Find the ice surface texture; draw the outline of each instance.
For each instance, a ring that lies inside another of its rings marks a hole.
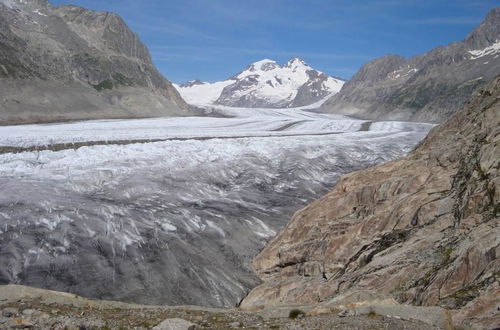
[[[89,297],[153,304],[193,304],[211,306],[234,306],[259,280],[249,266],[249,261],[279,229],[287,223],[292,213],[331,188],[341,174],[402,156],[424,137],[431,125],[394,122],[367,124],[343,117],[293,111],[259,110],[253,116],[243,110],[232,112],[233,118],[195,118],[144,120],[100,121],[30,126],[0,127],[0,144],[31,146],[38,143],[147,138],[151,137],[204,136],[211,139],[169,140],[151,143],[134,143],[122,145],[98,145],[65,150],[0,154],[0,283],[16,283],[72,292]]]

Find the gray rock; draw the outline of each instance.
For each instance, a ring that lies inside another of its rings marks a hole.
[[[29,316],[33,315],[37,313],[37,311],[33,309],[26,309],[22,311],[22,314],[28,316]]]
[[[196,325],[183,319],[177,318],[170,318],[172,319],[167,319],[163,321],[158,325],[154,327],[153,326],[153,330],[194,330]]]
[[[198,85],[203,85],[204,83],[202,81],[198,80],[194,80],[190,81],[186,83],[179,85],[179,87],[184,88],[186,88]]]
[[[340,318],[341,317],[355,316],[356,315],[355,311],[345,309],[341,311],[337,314]]]
[[[40,122],[80,119],[113,118],[131,118],[189,114],[188,107],[172,85],[155,68],[146,47],[118,15],[110,13],[93,11],[74,6],[55,7],[44,1],[0,0],[0,124]]]
[[[12,317],[18,314],[18,309],[9,307],[8,308],[4,308],[2,311],[2,316],[7,317]]]
[[[355,311],[355,315],[382,315],[399,319],[409,319],[422,321],[430,325],[444,329],[449,328],[450,313],[444,309],[439,307],[426,307],[402,305],[391,305],[376,304],[372,305],[368,305],[357,307]]]
[[[467,36],[465,40],[442,47],[438,47],[427,53],[407,59],[396,55],[389,55],[373,60],[362,67],[350,81],[345,84],[340,92],[335,95],[322,106],[323,112],[351,115],[372,119],[411,120],[419,121],[440,122],[448,118],[461,107],[475,89],[493,80],[500,72],[500,52],[495,52],[482,56],[473,55],[475,50],[482,50],[491,46],[500,40],[500,7],[491,11],[483,22]]]

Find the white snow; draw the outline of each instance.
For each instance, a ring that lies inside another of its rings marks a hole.
[[[176,88],[187,103],[195,105],[200,104],[211,104],[215,102],[220,96],[224,88],[234,83],[234,80],[228,80],[211,83],[206,82],[200,85],[194,85],[190,87],[181,87],[175,83],[174,86]]]
[[[46,178],[52,180],[61,180],[65,182],[84,181],[89,185],[112,180],[136,169],[147,167],[167,169],[185,170],[213,162],[231,162],[245,154],[258,155],[257,159],[271,159],[290,152],[299,146],[310,153],[309,157],[313,158],[318,156],[315,152],[317,146],[334,146],[348,150],[350,145],[354,155],[357,144],[377,144],[377,139],[398,141],[398,137],[415,134],[422,138],[433,125],[428,124],[401,122],[380,122],[372,124],[370,131],[358,131],[360,121],[351,120],[349,124],[344,123],[338,124],[326,118],[311,126],[305,123],[293,132],[304,133],[292,136],[251,137],[228,139],[215,138],[210,140],[169,141],[139,144],[117,145],[100,145],[85,147],[74,150],[27,152],[15,154],[9,153],[0,155],[0,176],[5,177],[16,176]],[[102,208],[99,212],[104,219],[119,213],[118,209]],[[84,183],[72,188],[82,191],[87,189]],[[72,131],[61,130],[61,140]],[[139,188],[132,198],[136,198],[143,193]],[[340,134],[321,135],[321,133],[336,131]],[[191,199],[190,195],[179,196],[186,200]],[[127,131],[137,134],[129,125]],[[315,133],[311,132],[312,127],[320,130]],[[197,223],[202,220],[191,219]],[[17,126],[22,130],[25,126]],[[344,130],[337,130],[340,126]],[[401,140],[402,145],[407,143]]]
[[[35,11],[34,9],[34,13],[40,15],[38,16],[42,16],[46,17],[49,16],[45,14],[40,12],[40,9],[36,9]]]
[[[174,85],[185,100],[190,104],[201,106],[213,105],[216,100],[220,97],[222,92],[225,87],[230,86],[240,81],[245,81],[249,83],[246,89],[235,91],[232,97],[237,98],[248,96],[264,99],[269,103],[284,103],[292,101],[296,97],[300,87],[309,82],[309,76],[307,72],[314,69],[298,58],[291,60],[283,66],[272,60],[266,59],[253,63],[245,70],[236,76],[236,80],[230,79],[221,82],[199,84],[188,87],[181,87],[178,85]],[[322,89],[332,95],[339,92],[345,82],[329,76],[323,84]],[[323,72],[315,70],[320,74]]]
[[[500,52],[500,40],[496,40],[496,42],[490,46],[487,47],[483,49],[477,50],[472,50],[468,52],[471,54],[471,59],[476,59],[489,55],[493,55]]]
[[[388,74],[388,78],[392,80],[395,80],[403,77],[407,77],[419,71],[418,70],[417,68],[414,68],[409,65],[406,66],[400,69],[394,71]]]
[[[236,108],[212,105],[209,109],[230,118],[204,117],[178,117],[146,119],[120,120],[99,120],[63,123],[5,126],[0,126],[0,146],[19,147],[27,147],[88,142],[110,142],[114,141],[147,142],[147,140],[173,140],[254,137],[293,136],[346,133],[358,131],[366,121],[339,115],[316,113],[304,110],[308,107],[288,109],[244,108]],[[372,130],[387,131],[402,130],[400,122],[380,122],[372,124]],[[413,127],[422,126],[429,130],[433,125],[425,124],[404,124]]]
[[[177,228],[171,224],[167,222],[163,222],[162,224],[161,222],[161,226],[165,231],[169,231],[172,232],[177,230]]]
[[[294,134],[301,135],[306,134],[329,133],[355,131],[362,125],[363,121],[337,115],[318,114],[298,109],[247,109],[224,107],[211,107],[215,111],[233,118],[197,117],[185,117],[127,120],[102,120],[47,124],[31,125],[0,126],[0,146],[13,146],[24,147],[46,145],[62,143],[72,143],[92,141],[147,140],[156,139],[189,139],[223,137],[279,136]]]
[[[267,69],[274,68],[279,66],[277,62],[273,60],[269,59],[265,59],[255,62],[249,66],[249,68],[245,71],[263,71]]]

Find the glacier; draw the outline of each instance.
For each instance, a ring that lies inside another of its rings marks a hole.
[[[250,261],[274,234],[284,226],[294,212],[328,191],[342,174],[405,156],[434,125],[408,122],[372,122],[296,109],[239,109],[213,106],[211,110],[221,117],[199,117],[93,121],[0,127],[0,148],[9,147],[9,152],[0,153],[0,284],[14,283],[76,293],[87,297],[148,304],[199,305],[218,307],[234,307],[259,280],[250,267]],[[63,146],[51,151],[53,145]]]

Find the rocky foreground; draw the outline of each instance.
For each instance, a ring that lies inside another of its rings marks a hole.
[[[500,326],[500,259],[500,101],[500,79],[498,78],[487,87],[480,90],[468,101],[466,107],[436,129],[407,157],[372,168],[352,173],[341,178],[333,191],[295,214],[292,220],[267,246],[255,259],[254,266],[265,283],[253,290],[241,305],[246,308],[296,303],[309,305],[320,304],[326,308],[348,302],[354,303],[376,301],[422,306],[438,306],[450,311],[450,324],[467,328],[494,328]]]
[[[0,287],[0,328],[7,329],[119,329],[191,330],[198,329],[363,329],[405,329],[412,330],[437,328],[421,321],[381,315],[372,310],[356,313],[352,311],[340,310],[327,314],[321,314],[307,306],[271,308],[252,312],[245,312],[235,309],[213,309],[190,306],[168,307],[133,305],[118,302],[91,300],[71,294],[19,286],[10,285]]]

